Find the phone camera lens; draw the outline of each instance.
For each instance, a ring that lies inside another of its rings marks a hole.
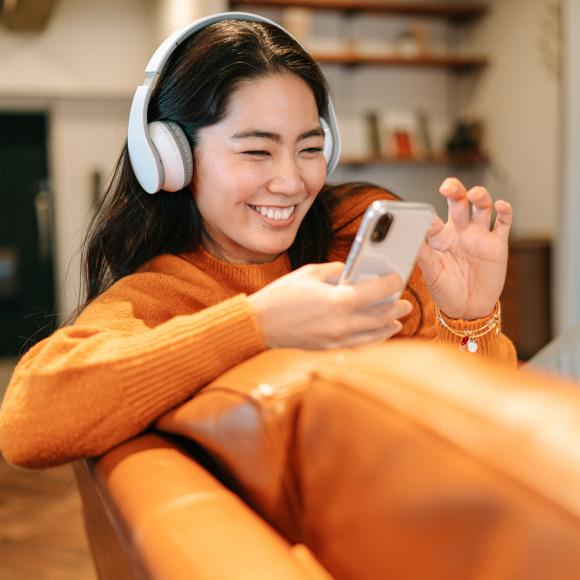
[[[393,220],[393,214],[388,213],[381,216],[377,222],[374,230],[371,235],[371,240],[374,242],[380,242],[384,240],[392,224]]]

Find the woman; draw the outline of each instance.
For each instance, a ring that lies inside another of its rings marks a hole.
[[[149,121],[168,120],[181,126],[195,155],[192,183],[175,193],[147,194],[137,180],[125,147],[103,204],[90,230],[85,249],[86,301],[75,324],[61,329],[26,353],[15,371],[0,413],[1,451],[10,462],[27,467],[43,467],[99,454],[142,431],[163,413],[182,402],[224,371],[268,348],[291,347],[318,349],[365,346],[399,336],[426,338],[457,344],[460,336],[489,328],[505,278],[511,209],[506,202],[495,202],[498,218],[490,232],[492,201],[485,188],[468,191],[456,179],[446,179],[440,190],[449,202],[449,222],[435,219],[418,259],[422,272],[416,267],[400,301],[369,307],[402,288],[401,279],[394,274],[353,286],[335,285],[364,210],[376,198],[394,199],[387,191],[364,184],[325,188],[324,134],[318,119],[328,105],[328,87],[318,67],[296,42],[275,26],[256,22],[222,21],[202,29],[175,50],[155,85],[148,112]],[[489,361],[515,363],[515,352],[509,340],[489,332],[478,338],[478,355]],[[435,302],[443,313],[438,320]]]

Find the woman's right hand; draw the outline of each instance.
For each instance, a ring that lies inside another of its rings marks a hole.
[[[361,346],[380,343],[400,331],[402,326],[398,319],[409,313],[412,307],[409,301],[401,300],[374,306],[369,306],[403,289],[402,279],[396,273],[354,285],[336,284],[345,265],[339,262],[308,265],[280,278],[247,298],[260,326],[267,348],[298,348],[318,350]]]

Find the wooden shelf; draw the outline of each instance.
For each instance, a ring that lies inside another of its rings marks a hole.
[[[249,0],[234,0],[232,4],[249,10],[259,6],[278,7],[297,6],[315,9],[337,10],[348,12],[368,11],[389,14],[434,17],[445,18],[458,22],[479,18],[488,12],[487,6],[480,4],[468,6],[448,3],[439,3],[431,4],[418,2],[410,3],[364,0]]]
[[[417,166],[440,165],[453,165],[457,166],[474,165],[483,165],[489,162],[489,158],[485,155],[470,153],[459,153],[451,156],[439,157],[433,157],[421,159],[405,158],[387,158],[377,155],[361,158],[356,158],[340,157],[339,164],[344,166],[361,167],[372,165],[413,165]]]
[[[356,53],[334,54],[328,53],[326,54],[309,51],[313,59],[320,63],[329,63],[353,65],[386,65],[390,66],[435,67],[449,68],[458,71],[464,71],[482,68],[488,65],[489,61],[486,57],[433,56],[424,56],[416,58],[409,58],[398,56],[373,56]]]

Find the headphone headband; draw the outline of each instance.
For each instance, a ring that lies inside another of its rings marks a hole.
[[[159,46],[146,67],[147,76],[142,86],[137,88],[132,104],[129,121],[128,140],[129,155],[136,177],[147,192],[154,193],[161,189],[165,180],[165,170],[159,154],[150,136],[147,119],[147,110],[155,79],[162,71],[169,57],[180,44],[197,32],[215,23],[226,20],[252,21],[270,24],[282,30],[304,48],[297,40],[282,27],[269,19],[253,14],[241,12],[228,12],[214,15],[195,21],[174,32]],[[337,165],[340,153],[340,137],[333,105],[329,94],[327,106],[328,110],[327,117],[321,117],[321,125],[325,133],[325,145],[324,152],[327,163],[327,176],[331,173]]]
[[[179,29],[170,35],[159,47],[151,58],[145,70],[149,73],[153,72],[160,73],[169,57],[178,46],[188,38],[197,32],[215,23],[226,20],[252,21],[268,23],[280,28],[279,25],[268,19],[253,14],[241,12],[230,12],[217,14],[197,20]]]

